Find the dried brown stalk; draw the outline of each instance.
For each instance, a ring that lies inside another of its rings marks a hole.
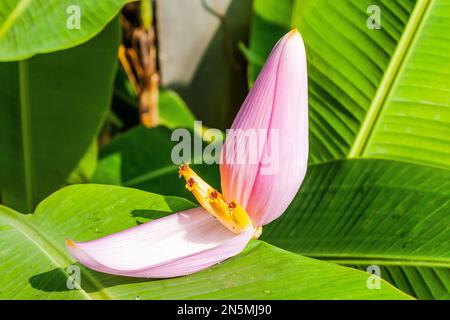
[[[124,14],[122,21],[122,25],[124,29],[125,39],[119,50],[119,59],[130,81],[135,89],[138,99],[140,119],[141,123],[147,127],[156,127],[159,123],[159,111],[158,104],[159,82],[160,77],[158,71],[156,37],[155,28],[153,23],[146,26],[138,18],[139,25],[133,24],[133,21],[129,21]],[[128,10],[137,10],[137,8],[130,7]]]

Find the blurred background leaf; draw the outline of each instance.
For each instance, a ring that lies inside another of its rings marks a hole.
[[[114,0],[102,1],[80,0],[75,1],[69,0],[3,0],[0,9],[0,61],[22,60],[38,53],[47,53],[65,49],[79,45],[89,40],[101,31],[117,14],[121,7],[132,0]],[[80,29],[69,29],[67,25],[69,17],[77,12],[71,9],[74,5],[79,7],[80,23]]]
[[[67,184],[72,184],[89,183],[95,171],[97,165],[98,151],[97,142],[96,138],[95,141],[93,141],[85,154],[79,162],[77,166],[71,173],[66,181]]]
[[[168,89],[160,89],[159,94],[159,109],[160,125],[164,126],[171,129],[182,128],[194,129],[194,122],[196,119],[187,105],[175,91]],[[138,125],[137,97],[136,93],[125,73],[122,67],[119,67],[117,73],[115,82],[113,110],[116,114],[120,114],[124,119],[128,119],[127,123],[133,126]],[[130,110],[130,106],[135,109]]]
[[[7,205],[23,212],[31,212],[37,203],[52,192],[61,187],[87,151],[97,133],[110,105],[114,78],[117,62],[116,58],[120,37],[118,18],[92,40],[78,47],[49,54],[36,56],[27,60],[0,64],[0,150],[2,155],[0,159],[0,182],[2,202]]]
[[[117,178],[112,180],[117,184],[166,195],[185,197],[195,201],[194,197],[185,187],[185,181],[179,178],[178,171],[178,165],[174,163],[171,157],[172,149],[179,142],[171,140],[171,130],[162,126],[150,129],[140,126],[119,135],[102,148],[100,152],[100,159],[92,183],[111,183],[110,177],[120,177],[120,183]],[[220,178],[218,165],[209,165],[204,163],[197,165],[193,164],[192,168],[196,171],[214,187],[220,188]],[[194,140],[195,134],[191,131],[191,136]],[[195,156],[193,149],[190,153]],[[196,139],[202,140],[198,135]]]

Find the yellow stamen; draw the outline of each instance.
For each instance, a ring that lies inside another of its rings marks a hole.
[[[252,223],[245,209],[233,201],[229,203],[226,202],[222,194],[210,186],[191,169],[188,164],[182,164],[179,169],[179,175],[185,179],[186,183],[186,187],[194,196],[206,211],[207,211],[228,229],[233,232],[239,234],[244,230],[253,227]]]

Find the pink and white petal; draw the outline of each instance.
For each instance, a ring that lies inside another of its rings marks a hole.
[[[226,199],[234,199],[246,208],[255,226],[265,225],[280,216],[290,203],[300,187],[306,172],[308,153],[308,102],[306,57],[304,45],[299,32],[291,31],[280,40],[274,48],[249,95],[243,105],[231,129],[266,129],[267,135],[262,139],[258,139],[258,147],[236,148],[234,141],[245,138],[239,137],[224,146],[223,156],[232,154],[236,158],[242,151],[253,157],[256,149],[258,153],[258,161],[256,165],[251,163],[242,164],[238,163],[230,164],[226,163],[221,165],[222,190]],[[223,157],[222,161],[227,162],[227,158]]]
[[[165,278],[186,275],[206,268],[233,256],[241,252],[252,237],[253,230],[249,230],[238,235],[234,234],[225,228],[201,207],[181,212],[134,227],[121,232],[88,242],[78,242],[67,241],[67,248],[70,254],[77,260],[88,267],[97,271],[124,276],[154,278]]]
[[[296,33],[289,35],[280,58],[277,73],[277,81],[274,99],[274,106],[272,111],[270,127],[260,163],[260,167],[252,189],[252,193],[246,207],[248,211],[254,214],[252,218],[256,225],[265,225],[277,218],[285,211],[298,191],[306,173],[308,157],[308,102],[306,62],[305,50],[300,34]]]
[[[226,200],[230,201],[234,200],[245,208],[249,200],[258,171],[260,158],[262,153],[263,144],[259,143],[253,143],[255,130],[269,128],[275,92],[276,76],[276,71],[278,67],[278,62],[287,38],[282,38],[273,49],[259,75],[239,111],[231,127],[230,131],[227,130],[227,137],[221,153],[221,163],[220,167],[221,179],[221,188]]]

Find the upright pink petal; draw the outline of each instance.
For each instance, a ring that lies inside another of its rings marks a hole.
[[[265,225],[280,216],[290,203],[300,187],[306,172],[308,153],[308,103],[306,58],[304,44],[298,31],[293,30],[282,38],[275,46],[236,118],[232,126],[232,131],[229,135],[222,151],[221,178],[222,191],[227,201],[234,200],[246,208],[255,226]],[[248,142],[255,136],[250,133],[253,128],[257,134],[257,143]]]
[[[186,211],[181,212],[134,227],[121,232],[88,242],[77,243],[70,240],[67,241],[67,248],[69,252],[76,260],[94,270],[112,274],[135,277],[156,278],[164,278],[180,276],[190,274],[208,267],[235,255],[242,251],[252,236],[253,230],[237,235],[230,232],[200,207]]]

